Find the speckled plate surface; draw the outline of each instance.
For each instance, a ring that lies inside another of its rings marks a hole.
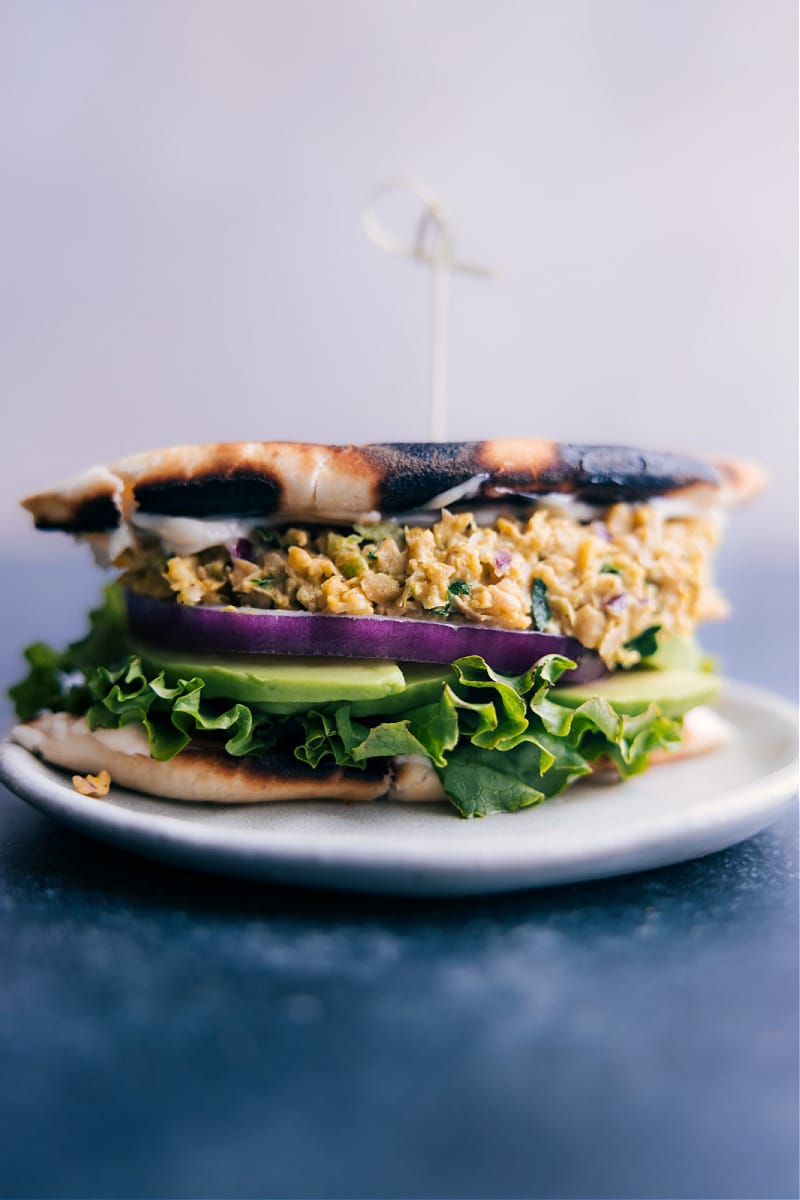
[[[318,802],[231,806],[169,803],[113,787],[107,800],[86,799],[73,789],[68,775],[39,762],[23,748],[5,741],[0,748],[0,778],[22,799],[78,830],[137,853],[175,865],[279,882],[408,895],[485,893],[582,881],[666,865],[713,852],[748,838],[774,821],[795,796],[797,733],[794,709],[778,697],[740,684],[728,685],[719,709],[736,733],[730,745],[709,755],[659,767],[622,785],[587,781],[536,808],[480,820],[463,820],[447,805]]]

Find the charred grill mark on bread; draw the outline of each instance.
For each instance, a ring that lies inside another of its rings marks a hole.
[[[383,513],[394,514],[425,507],[431,500],[452,489],[467,484],[473,479],[488,474],[480,453],[484,443],[477,442],[459,443],[395,443],[368,445],[360,451],[365,461],[374,471],[378,482],[374,507]]]
[[[22,506],[32,514],[37,528],[45,530],[58,530],[81,534],[109,532],[120,525],[125,487],[118,473],[104,467],[91,467],[78,476],[68,479],[22,501]]]
[[[600,505],[672,495],[698,485],[720,486],[720,474],[714,466],[686,456],[662,452],[653,452],[624,447],[553,443],[541,443],[542,452],[535,470],[529,464],[509,465],[502,463],[493,464],[492,479],[486,486],[485,493],[494,496],[513,494],[569,493],[586,502]],[[491,449],[495,444],[485,443]]]
[[[607,446],[568,445],[560,447],[560,461],[564,484],[569,491],[574,486],[582,498],[602,503],[646,498],[678,492],[698,484],[705,484],[715,487],[719,485],[719,473],[713,466],[686,456],[661,452],[644,452]]]
[[[108,532],[119,526],[124,493],[143,514],[192,518],[285,514],[293,520],[358,520],[371,511],[391,516],[431,506],[454,489],[463,489],[463,503],[535,497],[558,492],[598,506],[662,496],[696,498],[728,504],[747,499],[761,489],[760,471],[746,463],[725,462],[714,465],[686,456],[621,447],[567,444],[531,439],[494,439],[459,443],[393,443],[359,446],[326,446],[303,443],[225,443],[196,447],[186,446],[134,456],[107,468],[94,468],[69,483],[29,497],[22,503],[33,515],[37,528],[83,534]]]
[[[134,487],[134,495],[139,510],[143,513],[184,517],[200,518],[228,515],[255,516],[271,514],[280,508],[281,487],[279,482],[267,474],[259,475],[248,471],[229,475],[207,475],[189,479],[168,479],[140,484]]]
[[[290,755],[279,753],[233,757],[216,749],[190,745],[182,753],[189,756],[202,755],[216,772],[222,772],[240,785],[245,781],[254,786],[266,784],[273,786],[278,779],[284,792],[297,797],[311,798],[315,795],[337,795],[340,788],[354,798],[371,798],[384,793],[388,772],[380,759],[367,763],[363,770],[323,763],[313,768]]]
[[[61,515],[50,514],[45,508],[41,516],[35,515],[35,528],[45,531],[59,531],[77,534],[88,534],[109,532],[119,527],[121,516],[119,509],[113,497],[109,495],[89,498],[77,504],[72,512]]]

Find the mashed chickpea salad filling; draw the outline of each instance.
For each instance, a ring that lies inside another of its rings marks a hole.
[[[191,554],[172,553],[155,534],[142,533],[114,561],[123,571],[121,584],[133,592],[186,605],[231,606],[365,616],[378,615],[486,624],[509,630],[537,629],[576,638],[582,645],[597,652],[608,667],[630,667],[640,660],[635,640],[657,625],[665,637],[690,635],[699,621],[726,615],[727,607],[711,579],[711,558],[718,539],[718,519],[712,516],[665,517],[655,505],[619,503],[589,522],[541,507],[523,519],[501,515],[490,525],[479,525],[472,512],[443,512],[434,525],[358,524],[348,529],[265,528],[255,525],[226,545],[211,545]]]

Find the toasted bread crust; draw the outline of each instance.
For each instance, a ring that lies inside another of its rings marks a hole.
[[[730,462],[710,464],[686,456],[621,447],[576,445],[531,439],[497,439],[462,443],[395,443],[358,446],[330,446],[291,442],[226,443],[175,447],[125,458],[108,468],[94,468],[73,480],[27,497],[22,504],[33,515],[36,527],[79,533],[105,532],[115,528],[129,509],[166,516],[202,517],[281,515],[306,521],[357,520],[367,514],[396,515],[416,509],[435,508],[455,490],[459,498],[479,504],[506,498],[532,498],[545,493],[564,493],[595,505],[660,496],[682,497],[703,502],[735,503],[760,489],[761,473],[749,464]]]

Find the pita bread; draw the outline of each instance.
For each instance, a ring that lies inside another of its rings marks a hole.
[[[84,719],[59,713],[45,715],[12,730],[14,740],[47,762],[82,775],[108,771],[113,784],[150,795],[187,802],[241,803],[321,799],[368,801],[383,798],[403,802],[425,803],[446,801],[439,777],[428,760],[415,756],[396,758],[389,767],[360,771],[334,767],[309,768],[290,756],[236,759],[207,744],[193,743],[168,763],[149,758],[146,735],[140,727],[90,731]],[[683,743],[673,751],[654,751],[650,758],[651,766],[717,750],[731,739],[730,726],[714,711],[700,706],[686,714]],[[594,767],[597,778],[618,778],[612,765],[600,759]]]
[[[369,801],[385,794],[390,783],[386,768],[357,770],[323,766],[313,769],[290,756],[232,757],[212,745],[194,742],[172,760],[163,763],[149,757],[146,735],[141,727],[130,726],[115,730],[90,730],[84,719],[63,713],[47,714],[11,730],[13,739],[47,762],[82,775],[108,770],[113,784],[160,797],[191,802],[239,803],[261,803],[278,800],[336,799]]]
[[[128,457],[108,467],[96,467],[64,483],[28,497],[22,502],[40,529],[57,529],[77,534],[102,533],[115,529],[130,512],[173,517],[278,516],[314,522],[375,519],[463,501],[478,504],[559,493],[593,504],[605,505],[621,500],[642,500],[656,496],[679,498],[698,504],[734,504],[760,491],[762,474],[750,464],[732,461],[706,463],[687,456],[622,447],[574,445],[533,439],[497,440],[456,443],[403,443],[331,446],[290,442],[221,443],[202,446],[181,446]]]

